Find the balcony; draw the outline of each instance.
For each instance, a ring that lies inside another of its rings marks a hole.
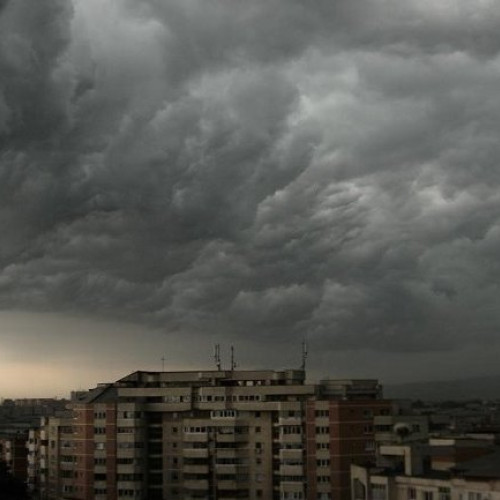
[[[168,403],[165,402],[161,403],[147,403],[145,406],[145,410],[155,412],[155,411],[160,412],[178,412],[187,411],[191,410],[192,406],[192,402],[182,402]]]
[[[237,474],[245,471],[248,469],[248,465],[236,464],[220,464],[216,463],[215,468],[216,474]]]
[[[208,434],[204,433],[185,433],[183,438],[184,442],[195,442],[208,443],[209,439]]]
[[[185,448],[182,450],[182,454],[184,458],[208,458],[209,454],[208,452],[208,448]]]
[[[144,426],[144,423],[142,419],[126,418],[118,418],[116,422],[117,427],[130,427],[135,428]]]
[[[301,435],[303,434],[280,434],[279,435],[276,440],[280,443],[285,444],[301,444],[303,436]]]
[[[183,469],[182,469],[184,474],[208,474],[209,472],[209,468],[208,464],[200,464],[192,465],[188,464],[188,465],[184,464]]]
[[[303,492],[304,490],[304,480],[300,481],[281,481],[280,484],[279,488],[280,492],[284,492],[288,493],[295,492]],[[305,498],[305,496],[303,493],[303,497]]]
[[[208,491],[209,485],[209,483],[207,479],[192,479],[190,480],[186,480],[184,481],[184,485],[185,489],[190,490],[199,490]]]
[[[248,479],[238,480],[217,480],[217,490],[223,491],[227,491],[227,490],[231,491],[241,489],[249,489],[249,483]]]
[[[230,434],[223,434],[219,433],[216,437],[216,441],[219,442],[224,443],[228,442],[230,443],[243,442],[247,442],[248,440],[248,434],[240,434],[236,433]]]
[[[275,425],[281,426],[288,425],[294,425],[301,426],[303,422],[301,417],[283,417],[278,419],[278,421]]]
[[[234,449],[226,448],[220,448],[216,449],[216,457],[219,458],[228,458],[245,457],[249,455],[249,451],[247,447],[243,447],[241,448],[232,448]]]
[[[303,451],[302,447],[297,449],[281,449],[280,448],[278,457],[280,461],[289,460],[301,460],[303,456]]]
[[[304,470],[303,465],[280,465],[279,471],[279,475],[284,476],[301,476],[304,474]]]

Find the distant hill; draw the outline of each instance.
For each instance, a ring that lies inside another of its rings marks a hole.
[[[500,375],[496,376],[478,377],[457,380],[420,382],[400,384],[384,384],[384,396],[388,398],[406,399],[434,401],[439,400],[459,400],[482,399],[500,399]]]

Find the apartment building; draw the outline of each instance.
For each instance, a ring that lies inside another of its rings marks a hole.
[[[483,440],[476,440],[456,438],[431,440],[427,443],[414,443],[403,445],[389,445],[380,447],[376,463],[371,466],[351,465],[352,500],[500,500],[500,452],[497,447]]]
[[[48,433],[46,498],[87,500],[162,499],[182,500],[211,499],[348,500],[350,496],[350,463],[363,463],[374,458],[374,440],[373,417],[390,413],[391,403],[382,399],[381,389],[376,380],[327,380],[314,385],[306,383],[304,370],[267,371],[216,370],[183,372],[135,372],[111,384],[104,384],[89,392],[72,404],[72,418],[64,422],[50,417],[46,423]]]
[[[0,437],[0,460],[5,463],[10,473],[17,479],[25,482],[27,478],[27,457],[26,450],[27,432],[18,431],[4,434]]]
[[[42,463],[40,453],[42,444],[41,443],[41,434],[42,432],[40,428],[33,428],[28,430],[28,438],[26,444],[27,472],[27,476],[26,483],[28,491],[32,494],[35,495],[39,493],[41,473],[40,466]]]
[[[74,447],[73,438],[73,413],[68,411],[66,416],[56,417],[42,417],[40,429],[35,431],[38,436],[38,448],[35,441],[35,454],[38,458],[38,464],[33,468],[37,471],[38,477],[31,480],[36,487],[34,492],[38,492],[41,499],[54,499],[70,498],[74,488],[74,458],[73,451]]]

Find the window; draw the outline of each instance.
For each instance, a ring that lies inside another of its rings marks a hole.
[[[372,493],[372,499],[375,500],[386,500],[386,486],[382,484],[373,484],[371,485]]]
[[[126,449],[143,448],[143,443],[141,442],[118,442],[117,447],[121,449]],[[96,443],[96,445],[103,444],[105,443]],[[104,447],[102,448],[97,448],[100,449],[104,449]]]
[[[317,482],[320,483],[328,483],[330,480],[330,476],[322,475],[324,476],[317,476]]]
[[[329,415],[329,410],[327,409],[323,409],[325,410],[316,410],[315,413],[315,417],[328,417]]]
[[[451,489],[448,487],[439,487],[438,490],[438,499],[441,500],[450,500],[451,498]]]
[[[118,481],[142,481],[143,477],[143,475],[139,473],[118,473],[116,477]]]
[[[284,426],[281,428],[282,434],[301,434],[302,432],[302,430],[300,426],[292,425],[286,425],[288,426]]]
[[[327,426],[317,426],[315,430],[316,430],[316,434],[328,434],[329,432],[329,427]]]
[[[134,428],[132,427],[118,427],[117,429],[117,433],[124,434],[130,434],[134,433]]]
[[[211,418],[235,418],[238,416],[238,412],[235,410],[214,410],[212,411],[211,412]]]
[[[433,492],[431,491],[424,491],[423,494],[423,500],[433,500]]]
[[[407,499],[410,500],[416,500],[417,496],[416,488],[412,487],[408,487],[407,492]]]
[[[318,459],[316,462],[317,467],[326,467],[330,466],[330,459]]]
[[[365,444],[365,450],[367,451],[371,451],[375,450],[376,446],[375,441],[367,441]]]
[[[118,489],[118,497],[140,497],[142,493],[141,494],[141,490],[127,489]]]
[[[328,442],[318,442],[320,443],[316,443],[316,449],[329,449],[330,447],[330,443]]]
[[[366,487],[364,483],[358,479],[357,478],[353,480],[353,498],[356,500],[366,500]]]
[[[120,416],[124,419],[137,419],[142,417],[142,413],[139,411],[123,411]]]
[[[302,492],[282,492],[281,495],[281,500],[302,500],[304,497]]]

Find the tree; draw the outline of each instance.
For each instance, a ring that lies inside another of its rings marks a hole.
[[[10,472],[7,465],[4,461],[0,461],[0,488],[1,496],[2,500],[28,500],[29,496],[26,489],[26,485],[20,480],[14,477]]]

